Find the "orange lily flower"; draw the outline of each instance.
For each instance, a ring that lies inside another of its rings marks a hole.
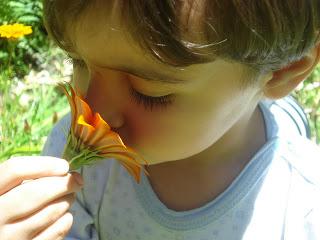
[[[91,165],[97,160],[105,158],[114,158],[122,164],[135,179],[139,184],[140,180],[140,172],[142,168],[148,176],[149,175],[145,169],[140,165],[144,162],[147,166],[149,164],[132,149],[125,145],[118,134],[111,130],[110,126],[103,120],[99,113],[93,113],[88,104],[83,100],[81,96],[77,95],[75,91],[70,84],[66,83],[69,87],[71,91],[71,95],[69,94],[65,85],[59,82],[58,85],[66,95],[71,109],[71,125],[64,151],[63,152],[63,158],[69,161],[71,171],[79,168],[83,165]]]

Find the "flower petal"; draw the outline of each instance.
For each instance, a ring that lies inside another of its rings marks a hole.
[[[75,106],[77,110],[77,114],[76,118],[79,119],[80,116],[83,115],[83,120],[91,125],[93,117],[92,111],[87,103],[77,96],[76,95],[74,99],[75,101]],[[81,126],[77,124],[75,126],[75,135],[79,137],[81,134],[82,126]]]
[[[93,134],[94,136],[95,128],[86,122],[83,115],[80,115],[78,119],[78,124],[77,129],[79,129],[79,131],[77,133],[80,135],[78,136],[82,141],[83,143],[87,144],[90,139]]]
[[[100,146],[101,139],[105,137],[107,137],[107,135],[110,131],[111,128],[110,127],[101,117],[99,113],[95,113],[94,119],[92,125],[93,126],[94,126],[96,130],[92,137],[89,139],[88,143],[89,145]]]
[[[134,155],[136,160],[138,160],[136,161],[140,160],[139,162],[142,164],[149,165],[149,164],[144,158],[131,148],[127,146],[126,147],[127,152]]]
[[[106,129],[104,130],[109,131],[111,130],[110,126],[106,123],[99,113],[95,113],[94,117],[93,126],[95,126],[95,127],[100,129],[101,128]]]
[[[63,83],[58,83],[59,88],[60,87],[67,97],[67,99],[69,103],[71,110],[71,127],[72,131],[74,131],[76,122],[77,120],[77,111],[74,100],[75,93],[70,84],[69,83],[61,84]],[[71,96],[68,92],[65,85],[68,85],[71,91]]]
[[[112,131],[110,131],[104,135],[103,138],[98,138],[93,144],[97,147],[106,147],[112,145],[120,145],[125,146],[120,137],[118,134]],[[91,140],[90,142],[92,142]]]
[[[92,131],[95,130],[95,127],[91,126],[90,124],[86,122],[83,115],[80,115],[77,122],[79,124],[87,127],[91,129]]]
[[[93,119],[94,117],[91,109],[87,103],[79,97],[77,96],[76,95],[74,99],[75,101],[76,108],[78,111],[78,118],[81,115],[83,115],[85,120],[91,124],[93,121]]]
[[[17,39],[24,36],[32,33],[32,27],[23,25],[23,24],[16,23],[14,24],[9,24],[1,25],[0,28],[0,37],[4,37],[10,39]]]
[[[140,178],[140,172],[142,167],[138,164],[137,164],[129,157],[122,154],[112,153],[111,153],[106,157],[110,158],[114,158],[119,161],[120,161],[120,164],[122,164],[136,180],[139,184]]]
[[[135,160],[135,161],[141,163],[139,164],[143,164],[148,165],[148,162],[138,154],[132,149],[128,147],[121,145],[110,145],[108,146],[104,146],[96,149],[100,152],[101,156],[102,155],[115,152],[120,153],[127,155],[128,155]]]

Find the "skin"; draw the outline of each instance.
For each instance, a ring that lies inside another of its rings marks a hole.
[[[127,37],[125,28],[115,16],[107,18],[99,10],[87,12],[76,26],[68,27],[68,36],[73,41],[74,49],[70,54],[73,58],[84,61],[86,66],[74,66],[74,84],[95,112],[99,112],[115,132],[119,133],[125,144],[133,148],[151,164],[147,169],[150,174],[149,181],[162,202],[172,209],[179,211],[192,209],[200,206],[211,200],[227,188],[266,141],[263,117],[257,105],[260,100],[265,97],[276,99],[287,95],[304,79],[310,74],[318,61],[318,47],[306,57],[291,67],[261,76],[256,85],[241,89],[241,81],[246,75],[247,67],[239,63],[226,62],[220,59],[210,63],[193,65],[183,68],[175,68],[162,64],[149,56],[146,50],[140,49],[134,41]],[[177,78],[190,81],[186,84],[178,85],[154,83],[121,70],[120,65],[127,65],[133,68],[144,68],[165,74],[171,78]],[[131,100],[130,88],[149,96],[164,96],[170,94],[175,95],[173,103],[165,108],[155,107],[152,112]]]
[[[0,188],[0,210],[1,214],[0,223],[0,240],[16,239],[23,240],[29,239],[36,240],[44,239],[51,240],[63,239],[66,234],[70,231],[73,221],[72,215],[69,210],[76,197],[76,192],[80,191],[83,184],[82,178],[80,174],[76,172],[69,173],[69,164],[66,160],[49,156],[19,156],[8,159],[0,164],[0,173],[1,177]]]

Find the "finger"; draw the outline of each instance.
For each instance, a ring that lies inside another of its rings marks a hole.
[[[0,165],[0,174],[1,178],[0,185],[0,195],[2,195],[11,189],[20,184],[24,180],[34,179],[46,176],[65,175],[69,169],[69,165],[67,161],[63,159],[47,156],[33,156],[31,157],[15,157],[8,160],[1,164]]]
[[[66,213],[54,223],[46,229],[38,234],[33,240],[63,240],[70,230],[72,226],[73,221],[73,217],[71,213],[69,212]]]
[[[67,212],[70,208],[75,200],[76,197],[74,193],[72,193],[50,204],[36,215],[34,215],[32,219],[30,219],[32,222],[32,226],[33,226],[31,230],[33,234],[33,237],[37,235],[53,224]]]
[[[0,213],[0,222],[11,222],[23,217],[30,215],[35,212],[45,207],[49,203],[58,198],[70,193],[73,193],[81,189],[82,186],[77,183],[75,176],[79,176],[81,177],[79,173],[75,172],[71,174],[67,174],[66,176],[58,177],[46,177],[37,179],[18,186],[0,197],[0,203],[1,209],[6,210]],[[23,196],[23,199],[20,198]]]
[[[18,235],[20,239],[31,239],[38,234],[53,224],[67,212],[71,206],[75,199],[75,194],[73,193],[67,195],[52,202],[42,209],[30,216],[16,220],[14,223],[7,224],[6,235],[16,236]]]

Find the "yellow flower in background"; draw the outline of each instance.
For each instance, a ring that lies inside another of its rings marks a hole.
[[[27,26],[22,24],[16,23],[15,24],[9,25],[8,24],[2,25],[0,27],[0,37],[11,39],[16,39],[20,38],[24,36],[32,33],[32,29],[31,26]]]

